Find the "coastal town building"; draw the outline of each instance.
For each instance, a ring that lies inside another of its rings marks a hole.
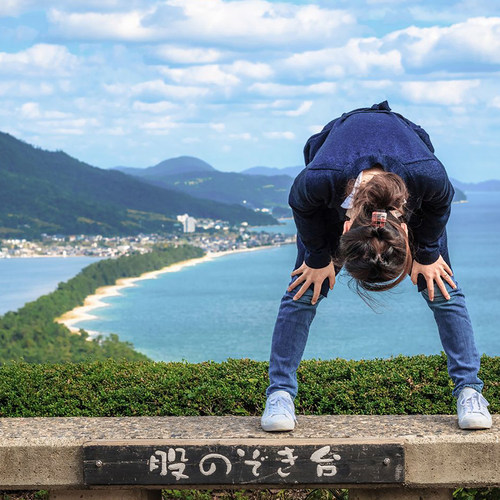
[[[45,235],[39,240],[34,241],[12,238],[0,240],[0,258],[35,257],[67,257],[88,256],[104,258],[114,258],[133,253],[147,253],[151,251],[154,245],[160,244],[173,245],[190,244],[202,248],[206,251],[215,253],[230,250],[254,248],[262,246],[276,246],[295,243],[295,236],[287,234],[253,230],[247,225],[231,227],[222,221],[202,220],[205,227],[199,226],[197,232],[185,233],[176,232],[167,234],[140,234],[132,236],[120,236],[106,237],[102,235],[70,235],[74,237],[59,235]]]
[[[192,233],[196,231],[196,219],[192,217],[191,217],[187,214],[183,214],[185,215],[179,215],[177,216],[177,220],[183,224],[183,232],[186,233]]]

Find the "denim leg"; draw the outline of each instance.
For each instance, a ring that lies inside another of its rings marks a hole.
[[[266,391],[266,397],[278,390],[286,390],[294,399],[297,394],[298,388],[296,372],[301,360],[306,344],[311,323],[316,313],[317,305],[325,297],[321,294],[315,305],[310,304],[313,293],[312,289],[308,289],[299,300],[294,301],[293,296],[299,291],[286,292],[282,298],[273,334],[270,359],[269,374],[270,384]]]
[[[430,302],[427,288],[422,291],[422,295],[433,312],[437,324],[442,345],[447,357],[447,364],[448,372],[454,384],[453,394],[456,398],[463,387],[472,387],[481,393],[484,383],[477,375],[480,368],[480,357],[475,343],[472,325],[466,306],[464,293],[454,278],[452,278],[457,286],[455,290],[445,281],[445,285],[451,300],[446,300],[436,284],[434,284],[434,300]]]

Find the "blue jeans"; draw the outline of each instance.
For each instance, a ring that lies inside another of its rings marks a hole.
[[[480,357],[475,342],[471,321],[466,307],[464,295],[457,281],[453,279],[458,288],[454,289],[445,282],[451,300],[446,300],[437,286],[434,286],[435,293],[433,302],[429,300],[428,292],[425,284],[420,283],[419,290],[434,314],[443,348],[447,356],[447,364],[448,372],[454,384],[452,395],[456,397],[464,386],[472,387],[481,393],[484,383],[477,375],[480,367]],[[306,344],[311,323],[315,316],[317,307],[321,300],[325,298],[326,294],[324,291],[315,305],[311,305],[312,287],[298,301],[292,301],[299,288],[290,292],[286,292],[282,298],[273,334],[270,359],[269,374],[270,383],[266,392],[267,397],[276,390],[285,390],[295,397],[298,389],[296,371],[302,358]],[[300,261],[300,244],[297,262]]]

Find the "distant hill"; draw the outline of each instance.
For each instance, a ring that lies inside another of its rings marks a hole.
[[[471,184],[462,183],[454,179],[450,179],[455,188],[455,192],[454,201],[464,201],[468,199],[464,191],[465,190],[500,190],[500,181],[488,181],[481,183],[469,185]],[[250,175],[262,175],[273,176],[285,174],[294,177],[303,170],[303,166],[288,167],[282,168],[258,166],[257,167],[253,167],[241,172]],[[467,188],[466,186],[473,186],[472,189]]]
[[[500,180],[491,180],[483,181],[476,183],[467,183],[451,178],[450,180],[454,186],[464,191],[500,191]]]
[[[256,166],[242,171],[241,173],[249,175],[262,175],[269,176],[284,175],[288,175],[294,178],[304,169],[304,166],[296,166],[280,168],[260,166]]]
[[[465,201],[467,200],[467,197],[464,191],[463,191],[455,185],[454,184],[455,193],[453,199],[454,202]]]
[[[195,157],[185,156],[166,160],[152,167],[141,169],[134,168],[118,167],[121,171],[129,173],[155,185],[184,192],[197,197],[234,203],[253,208],[265,208],[272,209],[275,216],[289,216],[291,212],[288,206],[288,194],[294,178],[303,170],[304,166],[294,166],[281,168],[258,166],[247,169],[239,173],[219,171],[207,163]],[[463,201],[467,199],[463,186],[470,186],[457,180],[451,179],[456,191],[454,201]],[[476,185],[484,189],[486,184],[492,190],[498,181],[489,181]]]
[[[206,162],[198,158],[190,156],[181,156],[179,157],[165,160],[152,167],[143,168],[124,167],[120,166],[113,168],[128,174],[143,177],[153,177],[167,175],[185,174],[195,172],[211,172],[216,170]]]
[[[282,173],[278,175],[249,175],[244,173],[226,172],[219,171],[200,159],[192,157],[180,157],[166,160],[154,166],[142,169],[118,167],[122,172],[126,172],[152,184],[169,189],[174,189],[198,197],[226,203],[233,203],[252,208],[265,208],[272,209],[278,207],[286,208],[289,189],[293,181],[292,177]]]
[[[175,223],[175,215],[188,212],[192,216],[226,220],[233,224],[245,221],[252,225],[265,225],[276,222],[269,214],[257,213],[240,205],[231,205],[210,200],[195,198],[179,191],[155,186],[119,171],[102,169],[83,163],[61,151],[51,152],[36,148],[5,133],[0,133],[0,237],[37,237],[42,233],[122,235],[169,230]]]

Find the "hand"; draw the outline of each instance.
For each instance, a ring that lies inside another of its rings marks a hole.
[[[294,301],[300,298],[313,283],[314,287],[314,290],[311,302],[312,305],[316,304],[320,294],[322,284],[325,279],[329,279],[330,290],[332,290],[335,283],[335,269],[332,262],[323,268],[316,269],[308,267],[304,262],[302,265],[291,273],[291,277],[301,275],[289,286],[288,291],[291,291],[302,283],[302,286],[293,298]]]
[[[417,284],[418,274],[422,274],[427,282],[427,288],[430,300],[433,301],[434,297],[434,281],[435,281],[447,301],[451,298],[442,279],[446,280],[455,290],[456,284],[452,281],[453,272],[441,255],[440,255],[437,261],[429,265],[424,265],[419,263],[414,260],[413,262],[411,274],[411,280],[413,284]]]

